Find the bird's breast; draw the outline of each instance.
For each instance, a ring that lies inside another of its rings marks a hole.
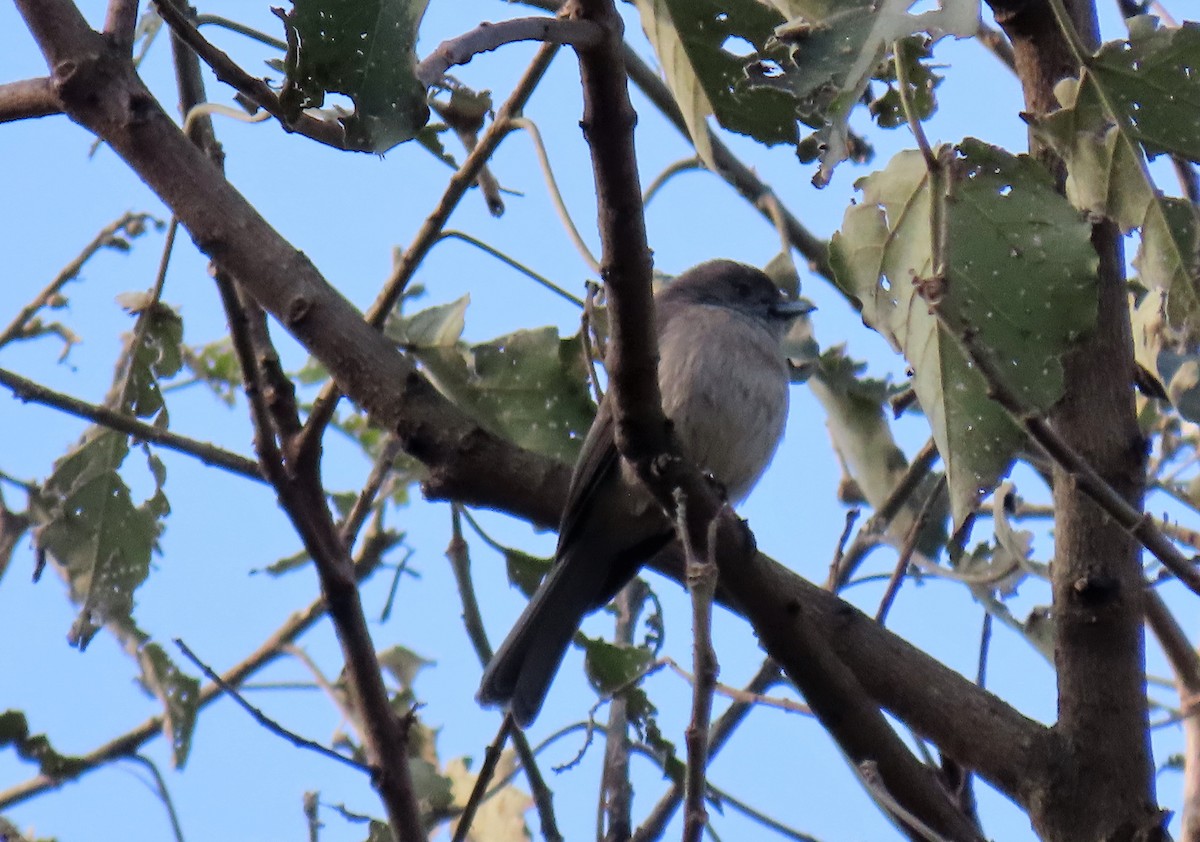
[[[703,470],[710,473],[724,486],[732,503],[745,497],[772,458],[786,422],[788,403],[788,380],[785,362],[777,339],[767,329],[739,315],[723,311],[719,314],[705,314],[703,333],[696,333],[696,323],[668,325],[660,341],[659,375],[665,414],[671,419],[685,453]]]

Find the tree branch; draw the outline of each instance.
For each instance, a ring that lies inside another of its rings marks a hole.
[[[260,482],[265,482],[257,464],[253,460],[208,443],[188,438],[151,425],[107,407],[95,405],[54,391],[5,369],[0,369],[0,384],[10,390],[17,399],[49,406],[75,416],[159,446],[197,458],[202,462]]]
[[[651,260],[645,232],[633,141],[636,115],[629,100],[622,48],[622,21],[611,0],[569,0],[563,13],[597,22],[607,35],[595,48],[577,48],[584,99],[582,127],[592,152],[602,253],[602,273],[608,293],[611,338],[607,362],[617,448],[668,511],[675,511],[676,494],[688,502],[680,510],[679,534],[696,552],[732,560],[742,556],[741,563],[721,564],[721,578],[747,613],[760,638],[796,683],[825,728],[855,763],[876,761],[888,789],[921,820],[953,839],[978,839],[977,832],[938,786],[931,773],[912,756],[852,675],[803,619],[790,627],[785,638],[770,634],[779,626],[765,622],[757,604],[742,598],[761,586],[751,562],[752,540],[745,528],[715,496],[692,467],[680,458],[663,414],[657,380],[653,306],[650,288]]]
[[[120,50],[130,52],[133,46],[138,14],[138,0],[109,0],[102,32],[108,36],[115,47]]]
[[[51,79],[47,77],[35,78],[0,84],[0,124],[26,119],[42,117],[62,113],[63,109],[55,92]]]
[[[468,32],[443,42],[418,64],[415,75],[426,87],[435,87],[443,83],[446,72],[453,66],[469,63],[475,55],[494,50],[508,43],[533,40],[551,44],[567,44],[584,48],[594,45],[600,38],[599,30],[588,21],[541,17],[512,18],[496,23],[485,22]]]
[[[199,32],[177,0],[155,0],[155,5],[164,21],[171,29],[173,35],[185,43],[212,69],[218,80],[232,87],[249,100],[275,117],[286,131],[297,133],[338,149],[360,151],[347,146],[343,127],[337,122],[318,119],[305,114],[291,115],[283,107],[276,94],[263,79],[253,77],[238,65],[224,52],[212,44]]]

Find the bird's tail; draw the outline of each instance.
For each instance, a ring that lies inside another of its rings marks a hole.
[[[557,561],[484,671],[478,695],[479,702],[486,705],[506,706],[518,725],[525,727],[535,718],[542,705],[551,682],[584,616],[596,607],[596,596],[604,591],[604,565],[572,563],[575,554],[568,554]]]

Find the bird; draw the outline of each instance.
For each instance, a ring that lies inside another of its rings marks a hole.
[[[730,260],[711,260],[683,272],[655,296],[659,383],[665,415],[671,422],[684,456],[717,482],[732,505],[745,498],[772,458],[784,431],[788,409],[789,370],[781,343],[793,319],[813,309],[805,300],[789,300],[764,271]],[[478,694],[481,705],[504,707],[522,729],[533,722],[575,634],[586,615],[607,604],[674,535],[673,527],[660,505],[617,453],[612,402],[604,397],[584,442],[570,482],[553,565],[483,673]]]

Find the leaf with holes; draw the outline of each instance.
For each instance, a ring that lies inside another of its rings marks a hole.
[[[352,115],[340,117],[349,149],[382,153],[400,143],[416,137],[429,118],[425,87],[416,77],[417,58],[414,47],[428,0],[294,0],[292,11],[284,16],[289,47],[285,64],[287,78],[280,96],[285,107],[295,112],[324,105],[326,93],[340,93],[352,98],[355,107]]]
[[[1044,413],[1064,393],[1060,355],[1094,325],[1096,255],[1090,244],[1090,227],[1056,191],[1048,172],[1032,159],[1014,156],[971,139],[940,159],[950,163],[950,196],[947,200],[947,279],[938,305],[952,324],[968,325],[1009,376],[1006,381],[1030,409]],[[864,320],[904,353],[914,372],[914,390],[930,424],[946,468],[956,531],[981,498],[1008,469],[1024,436],[1014,422],[988,397],[986,384],[965,356],[956,337],[946,332],[920,293],[919,282],[932,274],[931,215],[933,207],[928,174],[921,154],[911,151],[896,155],[885,170],[858,181],[864,201],[849,208],[831,246],[831,262],[840,285],[861,303]]]
[[[519,331],[469,348],[442,347],[418,349],[415,354],[438,389],[481,423],[519,445],[572,463],[596,412],[587,390],[587,375],[578,336],[562,340],[554,327],[545,328]]]
[[[820,147],[820,168],[812,180],[820,187],[828,183],[837,164],[853,156],[848,121],[852,109],[862,98],[873,75],[877,73],[895,41],[926,32],[934,42],[947,34],[967,38],[977,33],[979,21],[979,0],[943,0],[941,8],[917,14],[907,12],[912,0],[851,0],[835,3],[824,0],[768,0],[789,21],[776,30],[776,38],[790,49],[786,59],[778,65],[769,64],[752,73],[753,85],[788,91],[799,102],[802,114],[808,114],[823,124],[812,143],[802,144],[805,149],[815,144]]]
[[[154,495],[135,507],[128,487],[117,472],[129,451],[126,435],[98,427],[90,429],[80,444],[56,463],[54,472],[31,501],[30,512],[39,526],[36,535],[37,550],[50,554],[68,585],[71,597],[81,610],[69,634],[70,643],[84,649],[100,626],[110,623],[123,628],[132,627],[133,593],[148,577],[151,553],[158,551],[158,540],[169,506],[162,490],[162,464],[152,459],[150,466],[156,485]]]
[[[135,653],[143,671],[139,680],[143,688],[163,704],[163,731],[172,748],[173,765],[179,770],[183,767],[188,756],[200,699],[200,685],[198,680],[182,672],[174,663],[160,645],[145,640]]]
[[[719,2],[715,0],[636,0],[644,31],[654,47],[667,81],[678,103],[698,154],[709,169],[716,169],[708,139],[706,119],[712,114],[724,128],[750,136],[765,144],[797,143],[797,129],[793,105],[789,95],[765,87],[749,88],[744,67],[747,58],[733,51],[737,42],[744,42],[744,53],[763,54],[775,27],[784,21],[781,16],[754,0]]]
[[[1146,285],[1165,290],[1167,323],[1187,343],[1200,342],[1200,244],[1197,240],[1197,211],[1192,205],[1162,197],[1147,171],[1146,156],[1165,150],[1198,160],[1200,153],[1200,28],[1192,25],[1176,30],[1155,28],[1146,18],[1137,18],[1131,26],[1131,40],[1106,44],[1078,80],[1066,80],[1055,87],[1062,109],[1032,121],[1035,131],[1062,157],[1067,167],[1067,195],[1077,207],[1113,221],[1124,233],[1140,227],[1144,238],[1137,265]]]

